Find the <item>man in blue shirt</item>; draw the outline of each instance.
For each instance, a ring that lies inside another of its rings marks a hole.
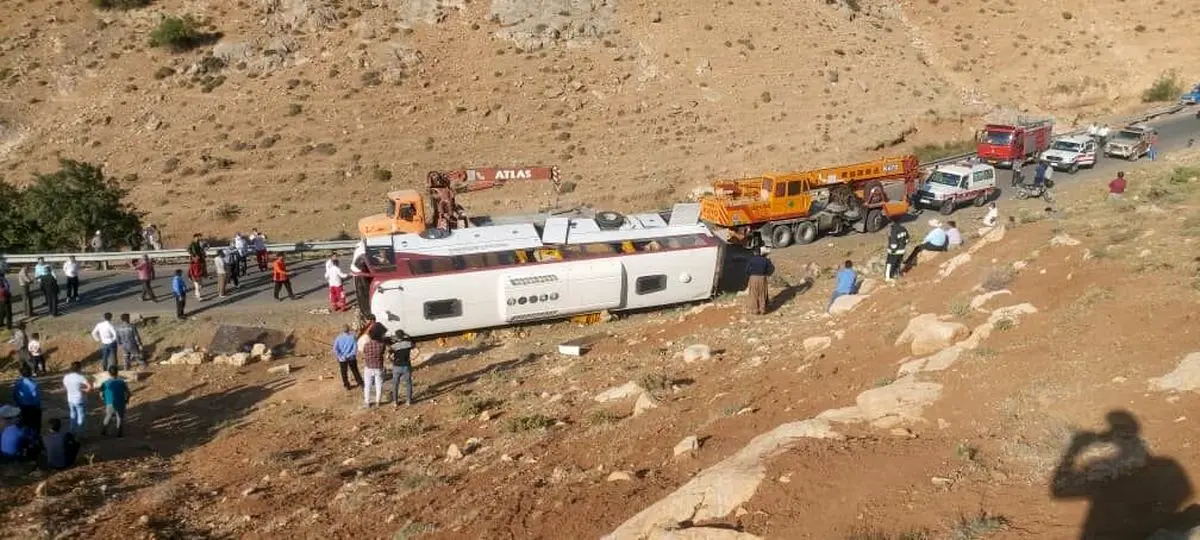
[[[125,380],[119,376],[118,367],[114,364],[109,366],[108,371],[110,378],[104,381],[100,386],[101,391],[105,405],[106,412],[101,431],[102,435],[106,434],[109,422],[115,420],[117,437],[122,437],[124,421],[126,414],[126,407],[131,393]]]
[[[177,319],[182,320],[185,318],[184,313],[188,288],[186,283],[183,278],[183,271],[176,269],[172,281],[172,291],[175,301]]]
[[[934,219],[930,224],[932,228],[925,237],[922,244],[916,246],[905,262],[905,272],[916,264],[918,255],[923,251],[945,252],[948,247],[948,237],[946,231],[941,223]]]
[[[749,310],[756,315],[763,315],[768,311],[769,295],[767,279],[774,271],[773,263],[766,256],[770,251],[766,248],[762,248],[756,252],[752,253],[747,262],[746,270],[747,278],[747,299]]]
[[[42,408],[40,388],[33,376],[31,366],[22,364],[19,368],[20,377],[15,381],[12,394],[14,401],[19,408],[23,425],[33,431],[34,434],[40,434],[42,419]]]
[[[852,261],[846,259],[842,269],[837,272],[835,288],[827,307],[827,312],[832,306],[835,300],[841,296],[854,294],[857,288],[857,282],[858,276],[853,267]]]
[[[364,384],[357,365],[357,345],[356,338],[349,325],[345,325],[342,332],[334,340],[332,349],[339,366],[340,373],[344,388],[348,390],[352,388],[347,378],[347,371],[351,372],[359,388]]]
[[[31,461],[37,458],[37,437],[27,428],[21,424],[20,413],[15,407],[5,406],[3,416],[7,418],[8,423],[0,434],[0,453],[5,459],[15,461]]]

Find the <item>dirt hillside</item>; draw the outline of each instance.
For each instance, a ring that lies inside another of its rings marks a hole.
[[[33,0],[8,9],[0,25],[0,170],[7,182],[24,183],[33,172],[53,170],[57,155],[101,163],[132,188],[137,205],[177,243],[197,228],[220,234],[257,226],[287,237],[327,238],[354,229],[358,216],[378,211],[385,190],[418,185],[428,170],[487,165],[557,164],[576,189],[559,201],[628,210],[679,200],[695,186],[714,177],[822,165],[969,136],[979,117],[1028,109],[1068,118],[1126,111],[1160,70],[1195,65],[1197,51],[1186,43],[1197,12],[1157,4],[1131,12],[1123,1],[1070,2],[1048,16],[1038,1],[985,5],[963,2],[693,2],[386,0],[267,0],[199,2],[159,0],[130,11],[94,9],[83,0],[56,3]],[[190,15],[205,24],[206,39],[194,51],[179,53],[149,46],[149,33],[164,16]],[[515,186],[467,197],[474,212],[530,210],[555,202],[547,186]],[[1006,52],[1014,40],[1029,44],[1018,54]]]

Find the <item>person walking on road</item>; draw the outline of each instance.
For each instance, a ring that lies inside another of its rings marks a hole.
[[[141,285],[141,301],[147,301],[158,302],[157,298],[152,286],[152,281],[155,277],[154,264],[148,255],[143,255],[141,259],[132,261],[132,266],[136,270],[138,279]]]
[[[226,258],[226,250],[218,250],[217,254],[214,256],[213,261],[217,279],[217,293],[218,298],[226,298],[226,293],[227,276],[232,269],[232,275],[236,276],[236,267],[229,268]]]
[[[349,276],[340,269],[338,258],[336,253],[327,258],[325,276],[329,289],[329,296],[330,308],[332,312],[338,312],[346,310],[346,303],[343,285],[343,280],[347,279]]]
[[[27,351],[31,368],[36,375],[45,375],[47,372],[47,365],[45,357],[45,352],[41,340],[41,335],[37,332],[32,332],[27,345]]]
[[[97,253],[103,252],[105,248],[105,244],[102,232],[101,230],[97,230],[91,239],[89,244],[92,252]],[[97,262],[97,268],[103,270],[107,270],[107,263],[103,261]]]
[[[58,305],[58,299],[59,287],[56,274],[52,266],[46,263],[44,259],[39,257],[38,262],[35,266],[34,274],[37,279],[47,307],[49,314],[54,317],[60,316]]]
[[[176,269],[172,281],[172,293],[174,297],[176,308],[176,316],[179,321],[185,319],[185,313],[186,300],[188,289],[183,277],[182,270]]]
[[[26,265],[22,266],[18,274],[18,283],[21,289],[23,300],[25,317],[30,318],[34,316],[33,299],[33,286],[35,279],[30,266]]]
[[[42,419],[42,397],[39,384],[33,376],[33,370],[27,365],[20,365],[19,370],[19,377],[14,384],[12,392],[14,403],[20,408],[22,421],[37,434],[41,433]]]
[[[1151,161],[1155,161],[1157,157],[1158,153],[1159,143],[1159,137],[1157,132],[1152,132],[1150,139],[1150,144],[1148,150],[1148,155]]]
[[[847,260],[843,263],[843,268],[837,272],[835,287],[826,310],[828,311],[840,296],[856,294],[858,276],[853,267],[853,261]]]
[[[763,315],[767,313],[769,301],[769,294],[767,278],[774,273],[774,265],[767,256],[770,251],[766,248],[760,248],[756,252],[752,253],[748,259],[746,268],[747,280],[747,306],[750,312],[755,315]]]
[[[64,376],[62,383],[66,392],[70,422],[70,430],[78,436],[83,434],[84,430],[86,414],[86,393],[94,389],[86,377],[82,373],[82,366],[80,362],[73,362],[68,373]]]
[[[69,256],[67,261],[63,265],[62,269],[63,273],[66,278],[66,303],[70,304],[77,303],[79,299],[80,271],[80,265],[74,256]]]
[[[193,241],[189,244],[187,249],[193,265],[199,265],[198,272],[201,278],[207,277],[208,273],[206,262],[206,257],[204,244],[200,233],[193,233]]]
[[[236,256],[237,270],[236,275],[243,276],[247,273],[247,257],[249,253],[249,240],[239,232],[237,232],[233,239],[233,243]]]
[[[0,325],[7,329],[12,329],[14,325],[14,319],[12,305],[12,300],[13,292],[10,282],[4,274],[0,274]]]
[[[110,311],[103,314],[103,320],[96,324],[91,333],[92,339],[100,344],[101,368],[107,370],[109,366],[117,364],[117,350],[118,346],[116,329],[112,322],[113,315]]]
[[[202,257],[197,257],[193,256],[188,269],[188,276],[191,281],[197,301],[200,302],[204,300],[202,294],[203,281],[207,274],[205,259]]]
[[[1124,171],[1117,172],[1117,177],[1108,183],[1109,194],[1108,196],[1109,200],[1123,200],[1127,185]]]
[[[123,431],[126,415],[126,409],[131,393],[127,383],[119,374],[117,366],[113,365],[107,369],[109,378],[100,384],[100,390],[105,406],[105,415],[101,430],[101,435],[106,435],[110,421],[115,421],[116,437],[123,437]]]
[[[361,350],[364,362],[364,382],[363,386],[364,408],[369,408],[373,405],[377,406],[381,404],[382,384],[382,372],[386,347],[382,339],[382,332],[378,330],[382,325],[370,325],[367,335],[368,339]],[[375,394],[373,404],[370,398],[370,391],[373,386]]]
[[[283,254],[279,252],[276,256],[272,266],[272,280],[274,284],[274,297],[277,301],[281,300],[280,295],[281,289],[286,289],[289,300],[295,300],[289,274],[286,266],[286,262]]]
[[[234,290],[240,287],[238,264],[235,258],[231,257],[228,251],[226,251],[223,258],[225,269],[225,274],[227,282],[226,291],[228,288],[228,284],[232,284]]]
[[[414,344],[410,338],[401,330],[396,332],[396,338],[390,345],[392,357],[392,398],[394,407],[398,408],[400,403],[399,398],[399,389],[402,378],[406,386],[405,405],[411,407],[413,398],[412,371],[411,357],[414,351]]]
[[[122,313],[119,318],[120,322],[116,327],[117,342],[124,356],[124,365],[127,370],[132,369],[135,363],[140,363],[142,368],[148,367],[142,355],[143,343],[136,325],[132,325],[129,313]]]
[[[351,373],[357,385],[363,387],[363,380],[357,365],[357,359],[358,349],[355,336],[350,326],[345,324],[342,332],[335,339],[333,343],[333,353],[338,363],[341,379],[346,390],[350,390],[352,387],[347,376],[347,372]]]
[[[260,272],[264,272],[268,270],[268,266],[266,242],[266,235],[253,228],[251,236],[252,245],[255,255],[257,267]]]
[[[886,281],[891,282],[897,279],[901,276],[901,271],[904,255],[907,250],[907,246],[909,238],[909,233],[905,227],[897,221],[892,221],[889,233],[885,272],[885,277]]]

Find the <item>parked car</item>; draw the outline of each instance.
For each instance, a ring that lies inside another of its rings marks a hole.
[[[996,192],[996,171],[993,166],[985,163],[963,162],[938,166],[933,169],[912,197],[912,204],[918,211],[925,208],[936,208],[944,215],[952,214],[959,206],[969,203],[982,207],[993,198]]]

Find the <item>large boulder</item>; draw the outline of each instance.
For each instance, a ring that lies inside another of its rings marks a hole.
[[[1011,291],[1006,289],[1002,289],[981,294],[976,296],[970,301],[969,306],[973,310],[980,310],[986,303],[995,298],[1002,295],[1012,295]]]
[[[594,397],[594,400],[601,403],[624,400],[632,398],[646,393],[646,390],[639,386],[636,382],[630,381],[623,385],[607,389]]]
[[[831,346],[832,342],[832,338],[829,336],[815,336],[804,339],[802,345],[806,354],[811,354],[823,351]]]
[[[963,349],[956,345],[944,349],[929,357],[912,360],[905,363],[900,367],[898,374],[904,376],[920,372],[926,372],[941,371],[947,369],[959,360]]]
[[[891,384],[862,392],[856,398],[856,406],[861,410],[863,418],[867,421],[874,421],[887,417],[895,417],[906,420],[919,418],[924,408],[938,399],[942,389],[942,385],[930,382],[919,382],[913,377],[905,377],[895,381]]]
[[[939,280],[949,277],[955,270],[971,261],[971,253],[961,253],[946,261],[940,265],[938,274]]]
[[[1150,389],[1161,391],[1192,391],[1200,389],[1200,352],[1189,354],[1183,358],[1174,370],[1164,376],[1150,379]]]
[[[162,363],[169,365],[198,365],[208,361],[207,354],[202,351],[198,351],[191,348],[187,348],[172,354],[167,361]]]
[[[237,367],[244,367],[255,360],[247,353],[236,353],[231,355],[218,355],[212,359],[213,364],[227,365]]]
[[[761,537],[732,529],[716,527],[702,527],[690,527],[682,529],[658,530],[649,534],[646,540],[761,540]]]
[[[907,326],[895,342],[897,346],[909,344],[913,355],[928,355],[949,347],[957,340],[967,336],[969,332],[966,326],[960,323],[941,320],[936,314],[922,314],[910,320]]]
[[[685,348],[683,352],[683,359],[685,363],[693,363],[699,361],[705,361],[711,359],[712,355],[711,347],[701,344],[695,344]]]
[[[863,301],[867,298],[867,295],[859,294],[844,295],[837,298],[829,308],[828,312],[832,315],[838,315],[848,313],[852,311]]]
[[[637,397],[632,413],[632,416],[637,417],[659,406],[653,398],[647,393],[643,393]]]
[[[857,289],[857,295],[870,295],[880,287],[881,283],[879,280],[871,278],[867,278],[862,280]]]

